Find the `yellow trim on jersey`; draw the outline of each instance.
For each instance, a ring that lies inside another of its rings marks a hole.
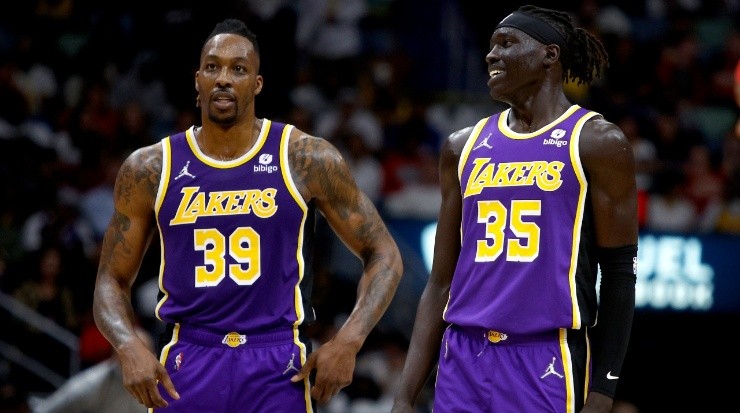
[[[574,222],[572,238],[571,255],[571,261],[569,271],[569,283],[573,315],[572,329],[581,329],[582,323],[577,297],[576,282],[576,272],[581,230],[588,184],[581,162],[579,148],[580,136],[584,123],[599,113],[591,111],[580,118],[576,123],[571,134],[569,149],[573,171],[579,182],[579,186],[580,190]]]
[[[163,280],[164,269],[166,264],[164,254],[165,251],[162,234],[162,230],[159,224],[159,213],[167,191],[171,173],[171,154],[172,152],[170,135],[162,140],[162,168],[159,187],[157,194],[155,205],[155,214],[158,232],[159,232],[160,252],[160,266],[158,280],[159,290],[163,292],[163,296],[157,304],[155,308],[155,315],[160,321],[159,310],[164,303],[169,298],[169,294],[164,287]]]
[[[212,158],[206,155],[202,152],[195,139],[194,131],[194,127],[189,128],[186,132],[187,142],[193,153],[196,157],[204,163],[212,167],[222,169],[231,168],[239,166],[250,160],[254,155],[260,151],[266,140],[271,125],[271,121],[267,119],[263,119],[261,130],[257,140],[252,147],[243,155],[233,160],[227,161],[220,161]]]
[[[572,359],[568,344],[568,331],[563,328],[558,329],[559,341],[559,345],[561,353],[561,358],[563,361],[564,376],[566,392],[566,413],[575,413],[574,397],[575,397],[574,377],[572,369]]]
[[[179,337],[180,323],[175,323],[172,336],[170,342],[163,347],[160,357],[160,363],[164,365],[167,359],[169,351],[173,345],[179,341]]]
[[[303,255],[304,231],[306,222],[308,215],[308,206],[299,191],[292,177],[289,160],[290,135],[294,128],[292,125],[286,125],[283,130],[281,137],[280,150],[280,161],[282,177],[286,187],[298,206],[300,207],[303,212],[297,243],[296,258],[298,265],[298,280],[294,288],[295,293],[294,298],[294,303],[297,319],[293,326],[293,339],[295,344],[299,347],[300,351],[301,365],[305,364],[307,357],[307,350],[305,344],[300,341],[298,327],[303,321],[305,317],[305,312],[303,308],[303,300],[300,288],[300,284],[305,274],[305,263]],[[307,413],[313,413],[310,391],[310,381],[308,377],[304,381],[304,397],[307,409]]]
[[[460,184],[461,196],[464,192],[467,185],[462,183],[462,176],[465,165],[475,143],[482,129],[490,118],[490,116],[478,121],[471,132],[461,152],[458,164],[458,180]],[[445,319],[445,315],[448,307],[451,296],[452,295],[448,294],[448,299],[443,310],[443,319]],[[460,242],[462,243],[464,233],[461,220],[460,227]]]
[[[553,127],[554,125],[559,123],[576,111],[580,106],[574,104],[561,115],[559,117],[548,124],[537,130],[529,133],[519,133],[510,129],[507,121],[511,108],[504,110],[498,120],[498,127],[501,133],[512,139],[527,139],[539,136],[544,131]]]
[[[478,121],[465,144],[461,153],[460,158],[458,165],[458,178],[461,184],[461,195],[464,191],[464,189],[467,185],[462,185],[462,174],[466,163],[473,146],[477,140],[478,136],[485,125],[490,118],[489,116]]]

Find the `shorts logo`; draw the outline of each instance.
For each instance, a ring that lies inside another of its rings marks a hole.
[[[235,348],[247,342],[247,339],[245,335],[241,335],[235,332],[230,332],[223,337],[222,343],[227,345],[230,347]]]
[[[555,370],[555,365],[556,359],[557,358],[553,357],[551,362],[546,369],[544,374],[539,378],[543,379],[550,375],[554,375],[560,378],[564,378],[564,375],[559,373]]]
[[[491,330],[487,332],[487,338],[490,342],[495,343],[506,340],[509,336],[506,334]]]
[[[175,361],[175,370],[179,370],[181,366],[183,359],[183,353],[181,352],[176,356]]]
[[[286,368],[282,374],[284,375],[292,370],[297,371],[295,372],[300,372],[300,370],[294,365],[295,357],[295,353],[292,353],[290,359],[287,364]]]

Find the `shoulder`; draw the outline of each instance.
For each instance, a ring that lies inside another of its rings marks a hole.
[[[159,167],[157,168],[160,172],[161,170],[163,155],[163,150],[161,142],[157,142],[157,143],[134,150],[124,161],[124,165],[136,169],[142,169],[149,170],[154,167]]]
[[[585,123],[582,130],[579,146],[580,156],[583,163],[587,170],[593,171],[597,169],[607,168],[613,170],[617,169],[622,170],[626,170],[625,166],[633,162],[633,153],[629,141],[622,130],[616,125],[608,121],[600,114]]]
[[[340,152],[332,143],[321,137],[314,136],[304,132],[294,127],[289,138],[288,155],[291,160],[298,160],[337,161],[342,159]]]
[[[151,145],[139,148],[126,157],[119,171],[117,180],[119,188],[123,189],[135,187],[145,188],[147,193],[153,197],[156,196],[163,167],[163,151],[161,143],[156,143]]]
[[[469,126],[464,128],[457,130],[448,135],[448,136],[443,143],[443,151],[459,156],[461,154],[464,147],[474,129],[474,126]]]
[[[601,158],[615,155],[621,153],[629,153],[631,156],[631,150],[629,142],[623,131],[615,124],[606,120],[602,115],[597,115],[585,123],[582,129],[579,148],[582,156]]]
[[[326,187],[330,182],[336,189],[336,184],[349,182],[353,180],[349,167],[336,147],[323,138],[308,134],[294,127],[291,133],[288,146],[288,161],[292,178],[298,189],[305,199],[320,197],[333,192]]]

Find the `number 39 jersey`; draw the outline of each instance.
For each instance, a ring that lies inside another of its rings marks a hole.
[[[531,334],[563,328],[579,328],[595,319],[596,297],[595,289],[596,261],[592,255],[594,246],[590,209],[587,202],[587,181],[579,159],[579,138],[584,122],[597,114],[574,105],[556,120],[536,132],[523,134],[512,131],[505,123],[510,109],[481,120],[475,127],[464,147],[458,167],[462,198],[461,251],[452,281],[449,300],[445,312],[445,320],[461,326],[486,328],[509,334]]]
[[[255,333],[290,328],[303,322],[309,298],[303,292],[311,280],[305,274],[310,263],[306,252],[311,241],[313,214],[299,193],[291,177],[288,161],[288,139],[293,126],[276,123],[265,119],[259,136],[252,149],[237,159],[230,161],[218,161],[203,155],[196,142],[193,128],[163,139],[163,171],[157,198],[156,213],[161,245],[161,263],[159,281],[161,297],[156,309],[157,318],[169,323],[182,323],[219,332]]]

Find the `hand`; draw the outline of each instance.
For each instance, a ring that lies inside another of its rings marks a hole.
[[[147,407],[165,407],[169,404],[162,397],[157,386],[159,381],[173,399],[180,398],[166,370],[142,341],[135,339],[117,348],[117,354],[121,364],[124,386],[131,395],[140,403]]]
[[[350,345],[339,341],[335,337],[322,345],[308,357],[300,372],[291,378],[291,382],[298,382],[308,377],[312,370],[316,368],[316,379],[311,391],[311,396],[321,404],[326,403],[343,388],[349,385],[352,381],[356,359],[356,350]]]
[[[603,394],[596,392],[590,392],[588,395],[584,406],[580,413],[610,413],[612,408],[613,400],[612,398]]]

